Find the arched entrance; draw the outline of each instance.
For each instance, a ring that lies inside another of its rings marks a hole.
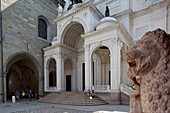
[[[98,48],[93,52],[92,56],[91,71],[92,69],[92,76],[91,81],[92,79],[92,85],[94,90],[108,90],[109,86],[110,88],[111,82],[111,77],[110,62],[110,53],[109,48],[105,46],[102,46]]]
[[[81,84],[83,80],[85,81],[83,76],[83,72],[82,67],[85,61],[84,56],[84,38],[82,38],[82,36],[84,33],[84,28],[82,24],[76,21],[73,21],[63,28],[59,34],[61,33],[61,35],[58,35],[55,40],[53,40],[52,46],[48,48],[44,48],[44,55],[45,61],[44,71],[45,75],[44,82],[44,88],[46,92],[51,92],[70,91],[82,91],[83,87],[83,85]],[[56,63],[56,75],[57,87],[51,89],[48,84],[49,78],[49,68],[47,64],[50,58],[52,58],[53,57],[55,59]]]
[[[6,78],[7,96],[7,100],[9,97],[10,99],[12,95],[16,95],[16,92],[20,97],[22,96],[21,93],[24,92],[25,92],[26,95],[23,97],[29,96],[27,95],[30,89],[31,91],[32,89],[33,94],[38,94],[39,85],[38,78],[38,71],[34,61],[31,59],[33,58],[29,56],[31,55],[23,54],[18,54],[20,55],[16,55],[12,58],[10,60],[7,64],[7,68],[6,70],[7,74]]]
[[[70,59],[67,59],[64,64],[64,70],[65,80],[65,84],[66,88],[65,86],[66,90],[67,91],[71,91],[72,89],[72,80],[73,72],[71,71],[73,71],[72,67],[72,63]]]
[[[66,27],[64,32],[63,33],[62,37],[64,37],[63,39],[63,43],[68,46],[75,49],[80,50],[84,48],[84,39],[82,38],[81,37],[82,34],[84,34],[84,30],[83,26],[79,23],[75,22],[73,22]]]
[[[57,85],[56,80],[56,63],[55,59],[51,58],[53,59],[50,59],[49,64],[48,68],[49,66],[49,87],[56,87],[56,83]]]
[[[80,36],[84,34],[84,30],[83,25],[77,22],[71,22],[65,29],[62,35],[62,42],[65,46],[66,44],[67,53],[64,53],[66,56],[64,63],[64,68],[65,90],[68,91],[78,91],[76,90],[82,91],[83,89],[83,84],[80,84],[83,82],[77,82],[80,81],[84,81],[83,76],[82,64],[85,62],[84,59],[84,39]]]

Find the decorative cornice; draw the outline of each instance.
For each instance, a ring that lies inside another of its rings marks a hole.
[[[103,17],[104,17],[102,13],[91,3],[91,1],[88,2],[80,4],[79,3],[77,7],[70,10],[66,12],[62,15],[58,17],[55,19],[54,18],[54,22],[57,22],[64,19],[69,17],[75,15],[75,13],[80,12],[82,12],[82,10],[87,9],[92,9],[93,13],[94,11],[96,15],[102,18]]]
[[[125,15],[130,14],[130,15],[134,13],[133,12],[132,9],[128,9],[128,10],[123,11],[117,14],[113,15],[113,17],[118,18]]]
[[[120,33],[118,33],[118,37],[120,35],[124,35],[120,37],[123,42],[129,47],[131,43],[132,39],[132,38],[128,32],[127,31],[122,24],[120,24],[118,29]]]
[[[118,28],[119,24],[120,23],[115,23],[114,25],[104,28],[96,30],[97,31],[90,32],[86,34],[81,36],[83,38],[89,37],[91,35],[99,35],[103,33],[104,32],[108,32],[111,28],[113,30]]]
[[[148,12],[151,12],[161,7],[168,7],[170,5],[170,1],[166,0],[168,1],[163,1],[152,5],[147,8],[144,9],[139,11],[133,12],[132,17],[135,18],[142,15],[148,14]]]
[[[59,43],[51,46],[49,46],[45,48],[43,48],[43,51],[53,50],[57,48],[63,48],[61,47],[67,48],[75,52],[77,52],[77,50],[64,44]]]

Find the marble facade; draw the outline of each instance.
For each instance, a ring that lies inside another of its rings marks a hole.
[[[14,0],[10,3],[9,0],[2,0],[1,4],[3,12],[3,33],[5,36],[3,52],[4,50],[4,72],[6,72],[3,76],[1,73],[0,83],[4,80],[4,84],[0,84],[0,100],[7,97],[8,89],[8,81],[7,77],[11,69],[17,70],[18,68],[11,68],[12,65],[21,60],[21,64],[28,64],[29,67],[35,67],[33,70],[38,81],[36,88],[41,95],[45,92],[76,91],[82,91],[90,89],[93,89],[98,92],[110,92],[118,94],[121,89],[121,84],[129,86],[131,85],[127,74],[126,53],[129,47],[137,40],[147,31],[159,28],[164,29],[168,34],[170,31],[170,0],[92,0],[82,0],[84,3],[74,4],[73,7],[68,12],[67,9],[71,2],[70,0],[65,0],[66,4],[61,15],[57,15],[57,5],[55,1],[51,0],[48,3],[45,1],[40,2],[37,0],[24,1]],[[38,18],[43,18],[47,23],[47,39],[43,39],[37,36],[38,28]],[[110,10],[110,17],[104,17],[106,5]]]

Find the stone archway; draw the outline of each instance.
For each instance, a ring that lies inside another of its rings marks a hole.
[[[106,89],[110,87],[111,77],[110,72],[111,74],[110,63],[110,51],[108,47],[104,46],[99,46],[101,47],[96,48],[92,54],[91,59],[92,59],[91,66],[92,64],[91,68],[92,72],[91,72],[92,74],[91,79],[93,88],[95,89],[93,90],[107,90],[109,89]]]
[[[72,63],[70,59],[67,59],[64,64],[64,68],[65,82],[65,87],[66,91],[72,91],[72,83],[73,74],[73,70],[72,66],[73,68]]]
[[[67,46],[65,46],[65,49],[67,49],[67,52],[64,53],[66,58],[65,59],[63,62],[64,62],[64,75],[65,83],[64,85],[66,90],[66,92],[68,88],[69,90],[67,91],[70,91],[67,85],[71,79],[71,91],[75,91],[79,90],[80,92],[82,89],[82,84],[81,84],[76,81],[81,80],[82,80],[83,75],[82,68],[79,67],[82,67],[82,63],[84,63],[84,40],[81,36],[83,33],[84,35],[84,29],[83,25],[77,22],[72,22],[66,27],[62,35],[62,43]],[[68,70],[70,71],[69,74],[68,72],[67,74]],[[69,66],[69,69],[68,68]]]
[[[7,98],[11,98],[12,95],[16,95],[14,94],[18,91],[21,97],[21,92],[24,91],[26,95],[28,91],[31,90],[32,90],[33,94],[35,94],[39,93],[39,75],[38,70],[35,63],[30,57],[31,56],[24,53],[22,54],[16,55],[12,58],[11,58],[7,64],[7,68],[6,70],[7,74],[6,79],[6,88]]]
[[[71,22],[61,30],[63,31],[62,34],[56,37],[57,40],[54,40],[51,47],[44,48],[45,65],[48,60],[48,59],[52,57],[55,58],[56,62],[56,69],[57,81],[57,85],[56,89],[54,89],[48,90],[48,66],[44,66],[45,73],[45,77],[44,81],[45,85],[45,91],[55,91],[59,92],[64,90],[65,91],[66,89],[66,75],[70,75],[68,76],[67,77],[68,82],[71,79],[71,91],[82,91],[82,87],[83,85],[81,84],[83,76],[82,64],[85,62],[84,55],[84,38],[82,38],[82,34],[84,34],[85,30],[83,29],[85,29],[81,23],[77,22],[73,21],[75,22]],[[68,59],[71,60],[71,68],[68,69],[71,71],[71,74],[67,74],[66,73],[68,70],[67,66],[66,66],[68,62]]]
[[[83,26],[79,23],[75,22],[73,22],[69,24],[65,29],[62,35],[62,43],[72,48],[77,49],[83,48],[84,43],[84,39],[82,38],[81,37],[82,34],[84,34],[84,30]]]

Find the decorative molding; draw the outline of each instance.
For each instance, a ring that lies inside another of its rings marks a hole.
[[[140,16],[145,15],[149,13],[151,13],[157,9],[163,8],[164,7],[168,7],[170,4],[169,0],[165,0],[167,1],[157,3],[152,5],[147,8],[143,9],[139,11],[133,12],[132,17],[132,18],[136,18]],[[159,4],[159,5],[158,6],[158,4]]]
[[[98,14],[98,17],[102,18],[103,16],[101,12],[93,5],[93,2],[92,4],[89,0],[89,2],[84,3],[75,8],[71,9],[71,10],[65,13],[61,16],[56,18],[56,19],[53,20],[56,22],[57,24],[57,22],[69,17],[70,15],[74,16],[72,15],[77,15],[77,13],[82,12],[84,12],[82,11],[86,9],[87,10],[91,9],[93,13],[94,11],[97,16]]]

